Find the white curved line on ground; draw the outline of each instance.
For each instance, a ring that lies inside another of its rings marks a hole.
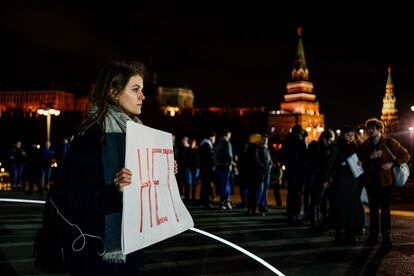
[[[23,203],[28,203],[41,204],[45,204],[45,201],[43,200],[34,200],[18,199],[4,198],[0,198],[0,202],[6,202]]]
[[[259,257],[250,252],[235,244],[208,232],[195,228],[190,228],[190,230],[206,236],[216,240],[229,246],[237,250],[255,260],[263,265],[273,272],[280,276],[285,276],[284,274],[268,263]],[[44,200],[34,200],[18,199],[4,198],[0,198],[0,202],[26,203],[42,204],[46,204]]]
[[[277,275],[284,276],[284,274],[268,263],[259,257],[250,252],[235,244],[210,233],[196,228],[191,228],[189,229],[193,231],[209,237],[225,244],[245,254],[263,265],[273,272],[277,274]]]

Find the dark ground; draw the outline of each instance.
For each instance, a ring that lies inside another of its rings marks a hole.
[[[205,210],[192,203],[188,208],[193,217],[196,228],[209,232],[234,243],[265,260],[286,275],[414,275],[414,205],[412,201],[414,194],[414,183],[409,183],[405,187],[395,191],[393,199],[393,216],[392,221],[393,235],[396,245],[391,249],[382,248],[380,243],[373,247],[365,246],[366,234],[357,246],[337,246],[333,244],[334,232],[330,230],[321,234],[312,233],[307,224],[297,227],[287,226],[284,208],[270,209],[268,215],[263,217],[247,216],[244,210],[235,209],[226,212],[218,209]],[[266,267],[240,252],[222,243],[190,230],[181,234],[149,247],[145,249],[145,275],[165,275],[173,273],[177,275],[274,275]],[[36,232],[41,226],[42,205],[0,202],[0,275],[42,275],[32,264],[33,239]],[[20,193],[0,192],[0,198],[28,198]],[[236,204],[238,200],[236,195],[233,200]],[[39,198],[39,196],[34,195],[29,198]],[[269,203],[273,204],[272,196]]]

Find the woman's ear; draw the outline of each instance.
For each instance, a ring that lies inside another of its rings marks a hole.
[[[116,91],[113,89],[112,88],[109,94],[109,95],[111,99],[114,103],[118,103],[117,102],[119,98],[119,95],[117,95]]]

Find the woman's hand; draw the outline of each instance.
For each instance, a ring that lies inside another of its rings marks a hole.
[[[124,188],[129,185],[131,184],[131,180],[132,174],[130,170],[126,168],[122,168],[119,172],[117,172],[114,179],[114,183],[119,192],[123,192]]]
[[[392,168],[393,164],[393,162],[389,162],[385,163],[381,166],[383,170],[390,170]]]

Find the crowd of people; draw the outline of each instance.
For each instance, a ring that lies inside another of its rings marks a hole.
[[[364,138],[350,126],[345,126],[336,134],[332,129],[325,129],[320,135],[318,140],[306,143],[307,132],[299,125],[294,126],[286,137],[279,152],[270,151],[268,144],[268,136],[264,133],[255,133],[251,134],[242,153],[233,155],[230,131],[225,130],[217,138],[215,133],[210,133],[200,144],[184,135],[176,147],[176,153],[179,170],[177,180],[184,202],[196,201],[196,184],[200,183],[200,203],[207,208],[213,208],[214,201],[218,202],[218,207],[227,211],[234,207],[246,209],[248,215],[264,216],[268,211],[268,200],[269,190],[273,190],[276,207],[282,205],[280,190],[283,185],[287,187],[286,208],[288,225],[301,226],[308,219],[312,231],[318,233],[331,229],[335,230],[335,244],[355,244],[359,242],[365,229],[369,229],[368,243],[375,244],[381,232],[383,245],[392,246],[390,205],[393,188],[392,166],[407,162],[410,158],[408,151],[395,139],[384,133],[384,125],[379,119],[371,118],[365,122],[365,134]],[[365,215],[364,203],[360,200],[364,187],[368,195],[369,218]],[[235,186],[239,188],[240,204],[233,205],[231,199]],[[362,174],[355,175],[351,166],[360,166]],[[358,162],[352,164],[352,158]]]
[[[273,188],[278,207],[282,205],[280,194],[280,186],[282,182],[282,174],[281,163],[274,160],[268,147],[268,134],[251,133],[242,154],[234,154],[231,139],[231,131],[223,130],[218,136],[215,132],[211,132],[198,144],[195,138],[191,139],[187,136],[183,136],[180,141],[175,147],[176,158],[178,166],[177,180],[180,192],[185,202],[196,202],[196,191],[199,190],[199,201],[205,208],[212,209],[216,200],[220,209],[225,210],[230,210],[235,207],[240,208],[246,208],[249,215],[259,215],[264,216],[268,211],[268,189]],[[241,202],[237,206],[230,198],[235,193],[237,186],[239,191]],[[199,183],[200,188],[196,189]]]
[[[384,133],[384,123],[378,119],[372,118],[366,121],[365,126],[367,137],[362,140],[352,127],[346,126],[340,131],[338,138],[331,129],[324,130],[317,141],[306,144],[306,131],[299,125],[295,126],[287,136],[282,147],[281,155],[286,166],[287,198],[287,207],[288,223],[292,225],[302,225],[305,219],[309,219],[312,230],[317,232],[336,229],[335,244],[354,244],[359,242],[367,222],[361,196],[363,188],[367,190],[369,213],[369,236],[367,240],[368,244],[375,244],[378,240],[380,229],[382,234],[382,243],[386,246],[392,246],[394,242],[391,235],[391,222],[390,207],[394,181],[392,173],[392,166],[401,164],[409,161],[410,157],[408,152],[395,138],[389,137]],[[363,175],[356,175],[350,166],[362,166]],[[357,160],[355,165],[351,160],[352,156]]]
[[[63,139],[62,143],[58,145],[57,149],[53,149],[50,141],[46,141],[42,146],[37,144],[29,145],[25,147],[20,139],[16,140],[12,147],[5,153],[5,162],[8,167],[10,174],[11,190],[24,192],[31,195],[35,187],[37,192],[41,194],[45,191],[48,191],[53,184],[55,175],[60,171],[63,160],[70,144],[70,137]]]

